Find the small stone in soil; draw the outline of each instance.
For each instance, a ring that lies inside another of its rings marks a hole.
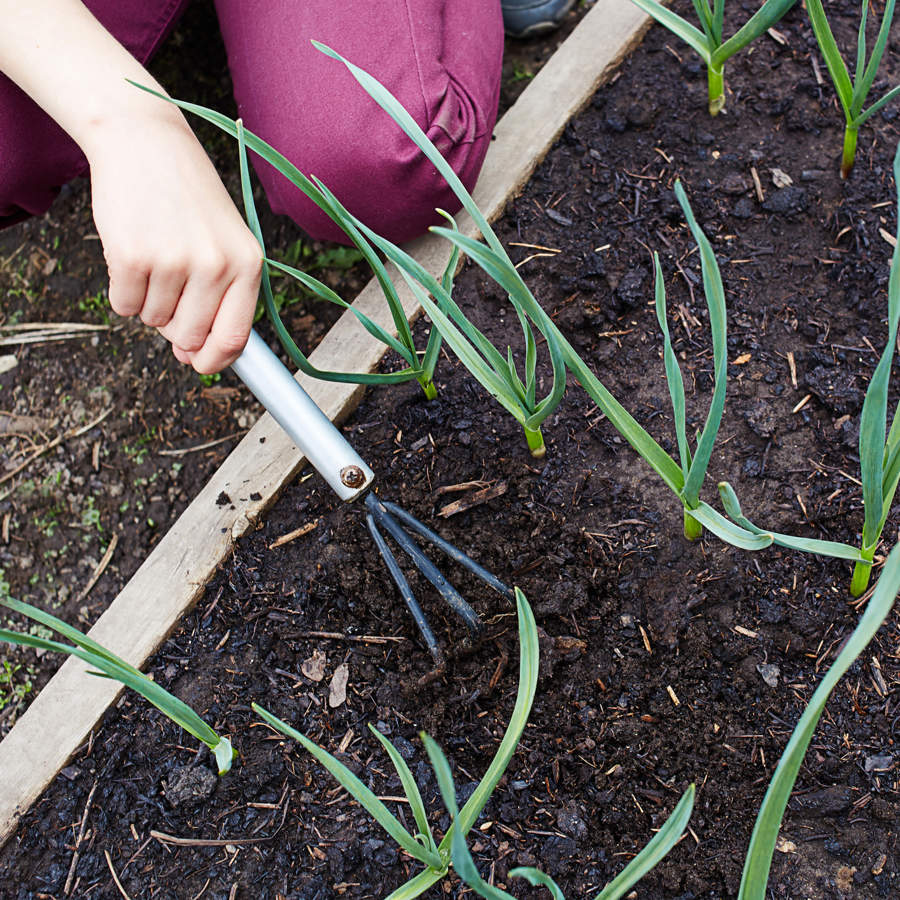
[[[774,191],[763,203],[763,208],[768,212],[780,215],[788,215],[805,211],[808,205],[808,198],[806,189],[792,185]]]
[[[173,808],[186,803],[195,803],[208,799],[215,788],[217,780],[215,774],[203,766],[182,766],[173,769],[169,776],[163,783],[163,794]]]
[[[757,665],[757,669],[765,683],[772,688],[777,687],[780,675],[780,668],[775,664],[765,664]]]

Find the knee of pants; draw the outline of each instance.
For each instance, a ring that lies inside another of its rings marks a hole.
[[[312,48],[311,37],[328,45],[381,82],[401,102],[469,188],[474,183],[488,147],[496,116],[502,67],[503,31],[499,0],[384,0],[380,2],[309,0],[294,4],[290,27],[261,15],[246,16],[247,5],[236,0],[216,0],[240,113],[247,127],[288,157],[304,175],[316,175],[352,213],[379,233],[397,242],[408,240],[439,219],[434,207],[455,211],[460,205],[432,164],[341,64]],[[347,241],[341,230],[307,198],[266,163],[258,162],[257,170],[274,211],[288,214],[313,237]]]

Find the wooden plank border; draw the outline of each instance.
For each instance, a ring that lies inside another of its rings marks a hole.
[[[271,417],[264,414],[158,544],[92,629],[89,635],[135,665],[142,666],[176,626],[182,614],[193,605],[235,541],[252,526],[305,461]],[[473,197],[490,221],[500,216],[508,199],[520,190],[571,117],[588,101],[599,84],[641,38],[650,20],[626,0],[599,0],[499,122]],[[0,847],[10,837],[21,814],[29,808],[84,741],[122,688],[116,683],[88,675],[82,661],[72,657],[63,664],[0,744]],[[351,361],[362,371],[374,369],[385,348],[364,331],[353,314],[346,311],[310,357],[315,366],[336,370]],[[316,381],[299,375],[300,382],[329,417],[338,422],[355,408],[363,390],[358,386]],[[428,234],[406,247],[431,272],[440,272],[449,258],[449,243]],[[391,323],[377,282],[371,281],[353,305],[389,329]],[[406,285],[397,286],[410,319],[420,312]],[[474,235],[473,223],[460,219],[460,230]],[[232,502],[223,506],[216,502],[224,491]]]

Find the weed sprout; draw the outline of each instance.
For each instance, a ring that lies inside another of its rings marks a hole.
[[[214,754],[220,775],[227,773],[237,755],[227,737],[221,737],[189,706],[174,696],[147,676],[78,630],[56,617],[29,604],[7,596],[0,598],[0,604],[32,620],[72,641],[74,646],[43,637],[0,628],[0,640],[8,643],[76,656],[95,669],[90,674],[115,680],[136,691],[169,718],[207,746]]]
[[[708,0],[692,0],[701,26],[700,30],[655,0],[632,0],[637,6],[684,41],[699,55],[706,65],[708,78],[708,106],[710,114],[715,117],[725,107],[724,76],[724,65],[727,60],[765,32],[783,17],[797,0],[768,0],[760,8],[731,38],[723,41],[724,14],[725,0],[713,0],[712,9]]]
[[[857,42],[856,64],[852,81],[845,63],[838,48],[826,16],[821,0],[806,0],[806,5],[812,27],[837,93],[846,120],[841,165],[841,177],[847,179],[854,165],[859,127],[872,115],[900,94],[900,85],[896,86],[867,108],[863,108],[872,87],[886,47],[894,12],[895,0],[887,0],[883,17],[871,56],[866,63],[866,29],[869,0],[862,0],[861,16]]]

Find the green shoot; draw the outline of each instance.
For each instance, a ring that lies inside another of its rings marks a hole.
[[[860,596],[868,585],[872,561],[900,480],[900,405],[895,411],[889,432],[887,428],[887,411],[890,374],[900,321],[900,248],[894,247],[888,285],[888,332],[885,348],[877,365],[864,400],[860,422],[859,449],[864,511],[864,520],[860,551],[863,559],[855,566],[851,586],[851,595]],[[894,158],[894,173],[898,202],[898,216],[900,216],[900,144]],[[900,223],[896,233],[900,238]]]
[[[356,222],[336,199],[304,175],[280,153],[260,138],[244,128],[241,122],[199,105],[173,99],[133,82],[135,86],[215,125],[238,141],[239,149],[242,193],[247,221],[265,254],[265,245],[252,194],[246,150],[252,150],[275,168],[325,212],[347,235],[371,267],[386,299],[397,338],[363,313],[357,310],[317,279],[293,267],[269,258],[265,259],[261,285],[266,312],[283,347],[299,369],[309,376],[329,381],[365,384],[395,384],[417,379],[429,399],[436,397],[433,375],[440,351],[440,333],[432,328],[425,350],[417,350],[401,301],[381,259],[357,227]],[[350,310],[368,332],[397,352],[406,364],[406,368],[392,373],[337,372],[315,368],[296,344],[282,321],[271,283],[271,270],[289,275],[317,297]],[[458,258],[453,254],[440,280],[450,289]]]
[[[682,375],[671,341],[666,316],[666,297],[662,271],[658,254],[654,254],[655,278],[655,302],[658,321],[663,334],[665,371],[673,408],[680,462],[684,482],[680,495],[684,508],[684,534],[689,539],[698,539],[702,532],[701,525],[690,512],[699,506],[699,490],[703,483],[723,414],[727,381],[727,344],[725,296],[721,277],[711,245],[696,221],[680,182],[675,183],[675,192],[700,251],[703,280],[713,342],[714,374],[714,390],[705,425],[698,438],[693,458],[687,440],[685,398]]]
[[[708,0],[692,0],[701,26],[700,30],[655,0],[632,0],[637,6],[688,44],[706,64],[708,77],[708,108],[711,116],[715,116],[725,107],[724,76],[724,65],[727,60],[764,33],[781,19],[797,0],[767,0],[753,16],[728,40],[723,40],[724,12],[725,0],[713,0],[712,9]]]
[[[95,669],[91,674],[116,680],[136,691],[169,718],[207,746],[214,754],[220,775],[227,773],[237,755],[228,738],[219,736],[192,708],[171,694],[147,676],[78,630],[54,616],[27,603],[7,597],[1,597],[0,604],[54,631],[73,642],[74,646],[41,637],[0,628],[0,640],[8,643],[76,656]]]
[[[861,125],[872,115],[900,94],[900,85],[896,86],[867,108],[863,108],[872,87],[886,47],[894,12],[895,0],[887,0],[875,45],[866,63],[866,29],[869,0],[863,0],[857,42],[856,66],[852,80],[839,50],[825,13],[821,0],[807,0],[806,5],[812,27],[829,72],[845,116],[845,130],[841,166],[841,177],[846,179],[852,170],[855,160],[858,132]]]
[[[863,651],[888,616],[900,591],[900,545],[896,545],[890,553],[866,610],[835,661],[823,678],[798,723],[781,758],[768,788],[755,824],[746,858],[738,900],[765,900],[772,857],[784,812],[810,741],[830,695],[840,678]]]
[[[388,739],[373,730],[395,766],[416,823],[417,834],[411,834],[376,795],[339,761],[304,735],[256,704],[252,708],[272,727],[302,744],[338,781],[341,785],[384,829],[405,852],[425,866],[423,870],[391,894],[388,900],[404,900],[418,896],[445,877],[451,865],[451,846],[470,831],[506,769],[524,730],[536,691],[539,655],[537,629],[531,609],[523,593],[516,587],[520,650],[519,685],[514,709],[502,741],[487,771],[439,844],[435,845],[420,792],[407,765]]]
[[[640,852],[629,863],[622,872],[597,895],[593,900],[618,900],[629,893],[636,883],[657,865],[680,840],[687,826],[692,812],[695,793],[695,785],[690,785],[662,827]],[[512,869],[509,874],[514,877],[523,877],[532,885],[546,886],[555,900],[565,900],[563,893],[556,883],[546,874],[532,867]]]

